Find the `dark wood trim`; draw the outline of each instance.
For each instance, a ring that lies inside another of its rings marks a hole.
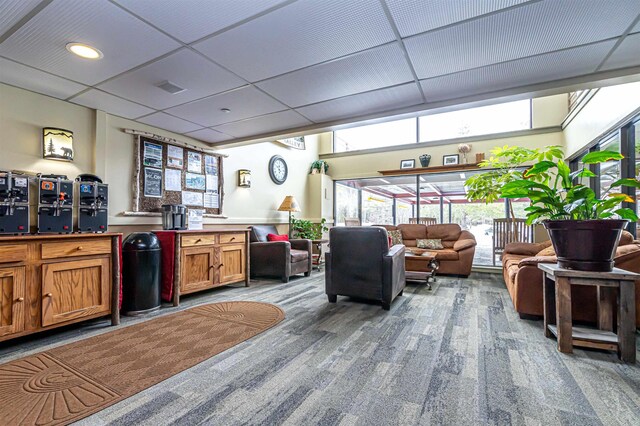
[[[413,175],[428,174],[450,172],[462,171],[475,170],[480,170],[477,163],[473,163],[471,164],[460,164],[445,166],[441,166],[407,169],[384,170],[382,171],[377,171],[384,176],[403,175]]]

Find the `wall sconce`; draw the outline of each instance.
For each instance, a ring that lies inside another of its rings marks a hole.
[[[246,169],[241,169],[239,170],[238,171],[238,186],[247,188],[251,187],[251,171]]]
[[[54,128],[43,128],[43,158],[48,159],[64,161],[73,161],[74,154],[73,145],[73,132],[64,129]]]

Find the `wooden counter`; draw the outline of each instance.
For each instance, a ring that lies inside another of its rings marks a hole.
[[[163,300],[172,301],[174,306],[178,306],[181,295],[244,281],[245,286],[249,286],[249,230],[245,228],[216,230],[153,231],[158,237],[162,246],[163,272],[163,288],[162,292]]]
[[[107,233],[103,234],[83,234],[4,236],[0,237],[0,341],[8,340],[13,338],[86,320],[110,315],[112,325],[119,325],[120,267],[119,257],[121,234]]]

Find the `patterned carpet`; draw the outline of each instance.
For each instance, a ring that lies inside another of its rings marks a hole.
[[[572,356],[557,352],[555,341],[543,337],[541,321],[519,320],[499,275],[475,274],[468,279],[439,278],[432,291],[419,284],[410,284],[386,313],[379,306],[353,302],[340,296],[337,304],[328,304],[324,293],[323,274],[314,272],[311,278],[295,278],[288,284],[263,279],[249,287],[223,288],[185,298],[180,309],[204,303],[234,300],[252,300],[276,304],[286,312],[287,318],[277,326],[77,423],[83,425],[198,425],[284,424],[291,425],[412,425],[416,424],[451,425],[500,424],[528,425],[553,424],[597,425],[640,425],[640,365],[623,365],[612,352],[576,350]],[[113,330],[100,321],[46,335],[32,336],[0,349],[0,363],[83,338]],[[124,318],[125,326],[177,311],[168,307],[144,319]]]

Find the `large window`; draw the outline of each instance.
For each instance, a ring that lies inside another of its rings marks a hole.
[[[599,177],[600,181],[600,198],[604,197],[611,189],[611,184],[621,178],[621,161],[612,161],[610,162],[602,163],[599,165],[600,169]],[[609,151],[620,152],[620,136],[618,131],[612,137],[604,141],[599,145],[599,149],[603,151]]]
[[[505,132],[527,129],[531,129],[531,100],[524,100],[462,110],[376,124],[334,131],[334,152],[343,152],[394,146],[422,142],[430,142],[440,140]]]

